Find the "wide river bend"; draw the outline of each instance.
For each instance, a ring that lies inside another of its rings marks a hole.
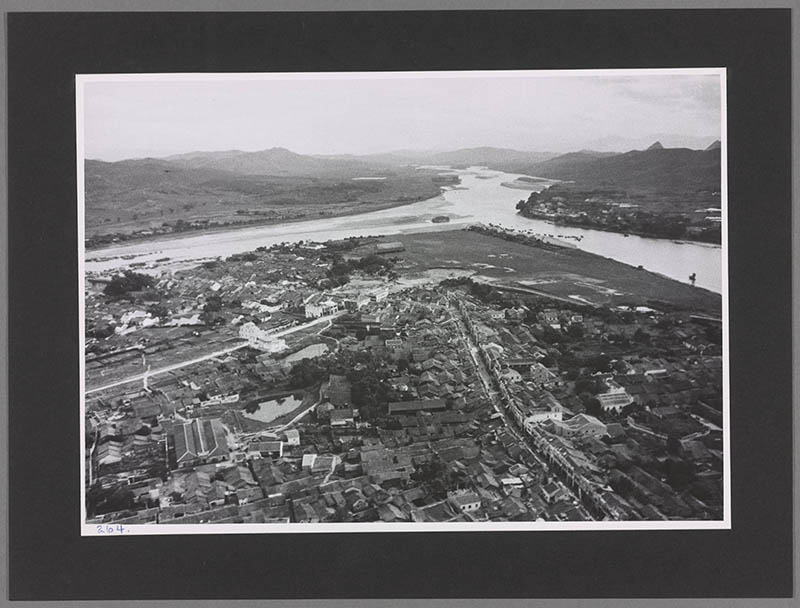
[[[545,221],[525,218],[517,213],[515,206],[518,201],[549,186],[550,182],[527,183],[523,188],[510,188],[502,184],[512,182],[523,176],[477,167],[464,170],[441,169],[460,175],[462,181],[458,186],[446,189],[437,197],[408,205],[358,215],[238,229],[127,243],[87,252],[84,266],[87,272],[108,272],[123,268],[134,262],[153,263],[168,257],[170,267],[184,267],[200,260],[227,256],[283,242],[306,241],[323,241],[351,236],[389,235],[427,231],[458,229],[479,222],[563,238],[581,249],[668,276],[685,283],[691,273],[696,273],[696,284],[718,293],[722,292],[722,248],[711,244],[681,242],[579,228],[556,226]],[[446,214],[451,220],[447,223],[431,223],[432,218]]]

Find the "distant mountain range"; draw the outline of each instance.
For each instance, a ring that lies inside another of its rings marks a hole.
[[[695,135],[657,132],[635,137],[627,137],[619,135],[611,135],[586,142],[585,147],[594,150],[609,152],[620,152],[645,149],[653,142],[658,141],[666,148],[677,148],[704,149],[717,138],[712,135]]]
[[[620,154],[585,151],[563,155],[525,167],[517,167],[517,172],[539,177],[573,181],[590,186],[606,186],[631,190],[645,190],[659,192],[676,192],[702,190],[719,191],[721,178],[720,145],[717,140],[704,150],[693,150],[686,148],[664,148],[659,142],[655,142],[645,150],[634,150]]]
[[[369,173],[376,168],[375,165],[382,165],[387,163],[363,160],[356,157],[327,157],[303,155],[292,152],[284,148],[277,147],[261,151],[251,152],[233,150],[218,152],[194,152],[166,157],[164,160],[186,168],[219,170],[239,174],[251,175],[296,176],[329,176],[339,174],[353,174],[361,172]]]
[[[562,155],[491,147],[470,148],[444,152],[417,152],[406,150],[382,154],[362,155],[302,155],[280,147],[253,152],[235,150],[186,153],[159,159],[149,158],[110,162],[87,160],[85,166],[87,200],[105,194],[123,191],[174,191],[176,195],[199,186],[240,181],[245,175],[251,180],[261,176],[347,179],[389,174],[398,167],[411,165],[484,166],[499,170],[539,177],[573,181],[589,185],[671,192],[704,189],[720,190],[720,148],[718,140],[702,151],[683,148],[666,148],[656,141],[646,149],[621,153],[583,150]]]
[[[435,153],[422,157],[418,159],[426,164],[439,165],[450,165],[485,166],[494,167],[531,163],[538,163],[553,158],[556,154],[545,152],[534,152],[522,151],[504,148],[486,147],[480,147]]]
[[[547,152],[523,151],[505,148],[487,147],[478,147],[446,151],[422,151],[404,150],[382,153],[357,156],[351,155],[317,156],[314,158],[344,160],[393,165],[436,165],[459,166],[489,166],[496,169],[502,166],[538,163],[557,155]]]

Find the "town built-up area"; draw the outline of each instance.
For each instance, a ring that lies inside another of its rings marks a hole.
[[[675,183],[642,198],[643,183],[591,183],[601,230],[570,228],[588,220],[555,196],[542,208],[540,192],[561,182],[564,189],[591,172],[579,163],[577,177],[560,175],[567,161],[555,154],[516,160],[484,148],[448,158],[315,159],[306,163],[277,147],[223,168],[233,152],[181,157],[87,164],[87,245],[84,284],[84,523],[90,533],[173,524],[284,524],[395,523],[514,522],[518,525],[585,522],[669,523],[723,521],[726,511],[723,299],[719,289],[703,287],[700,255],[720,255],[719,142],[698,150],[660,144],[626,154],[598,153],[583,161],[610,167],[603,175],[622,175],[634,160],[653,174],[675,176],[675,163],[693,176],[679,211],[670,202]],[[225,196],[234,201],[226,211],[233,218],[267,217],[281,207],[304,210],[302,220],[327,224],[302,232],[303,222],[264,221],[237,249],[218,249],[225,235],[245,234],[218,213]],[[694,261],[673,276],[645,251],[666,246]],[[593,250],[593,243],[627,243],[643,256],[639,264]],[[637,233],[636,226],[680,225],[682,241]],[[129,218],[106,202],[123,192],[144,202]],[[265,178],[291,166],[316,178],[280,177],[265,187]],[[192,260],[179,249],[189,238],[209,245]],[[324,212],[312,205],[315,191],[326,193]],[[696,176],[702,163],[712,167],[708,184]],[[305,207],[293,203],[289,192],[300,188]],[[634,219],[614,227],[616,209]],[[532,204],[547,223],[525,215]],[[270,188],[275,200],[251,198]],[[200,212],[216,196],[213,213]],[[259,173],[255,161],[270,164]]]

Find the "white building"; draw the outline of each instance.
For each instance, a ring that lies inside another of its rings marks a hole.
[[[224,395],[217,395],[211,396],[206,400],[200,402],[200,406],[203,407],[214,405],[223,404],[230,404],[238,402],[240,397],[239,393],[234,393],[226,396]]]
[[[386,299],[389,294],[389,288],[386,286],[382,286],[371,290],[370,295],[371,299],[375,302],[379,302]]]
[[[541,315],[546,324],[555,325],[559,323],[559,314],[557,310],[549,309],[542,312]]]
[[[302,469],[307,470],[312,468],[317,458],[317,454],[303,454],[301,465]]]
[[[448,492],[448,498],[449,502],[463,513],[473,512],[479,509],[481,505],[481,500],[479,496],[473,492],[462,491],[460,492]]]
[[[534,402],[521,404],[517,402],[510,409],[519,425],[523,427],[528,433],[532,433],[532,427],[548,420],[561,421],[563,416],[563,407],[553,395],[547,391],[539,391],[536,396]]]
[[[510,382],[517,383],[522,381],[522,375],[517,371],[511,368],[506,368],[501,371],[500,375],[505,381]]]
[[[288,445],[295,446],[300,445],[300,435],[298,430],[294,429],[290,429],[285,431],[286,444]]]
[[[520,496],[524,488],[524,484],[521,478],[514,476],[503,478],[500,481],[501,486],[505,494],[509,496]]]
[[[319,318],[325,315],[335,314],[339,308],[338,303],[329,298],[324,298],[320,295],[315,294],[305,301],[304,306],[304,313],[306,318],[312,319]]]
[[[586,414],[580,414],[566,421],[553,421],[552,426],[552,431],[558,435],[570,437],[601,437],[607,434],[607,429],[606,425],[596,418]]]
[[[285,350],[287,347],[285,340],[271,336],[269,333],[261,329],[251,322],[248,322],[241,326],[239,333],[240,338],[248,340],[250,347],[269,353],[276,353]]]
[[[613,412],[620,413],[624,407],[634,402],[634,399],[626,392],[624,388],[612,381],[605,381],[609,388],[605,393],[596,395],[604,412],[615,411]]]
[[[561,421],[563,416],[563,412],[560,406],[554,407],[539,407],[529,409],[523,419],[523,426],[527,433],[531,433],[533,426],[549,420],[556,421]]]
[[[268,317],[270,313],[275,312],[275,309],[280,307],[271,306],[260,302],[252,301],[247,301],[242,303],[242,308],[250,309],[262,314],[267,314]]]
[[[312,319],[319,318],[323,316],[323,309],[320,303],[306,303],[304,307],[304,314],[307,319]]]
[[[322,309],[324,315],[328,315],[335,314],[339,309],[338,303],[333,300],[329,298],[321,302]]]
[[[120,324],[125,325],[136,323],[136,322],[140,323],[147,317],[151,315],[142,310],[134,310],[122,314],[120,320]]]

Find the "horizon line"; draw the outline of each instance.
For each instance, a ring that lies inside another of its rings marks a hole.
[[[586,152],[620,155],[632,152],[645,152],[649,148],[632,148],[625,150],[600,150],[589,147],[584,147],[564,152],[554,152],[550,150],[542,150],[510,148],[501,146],[486,145],[428,150],[422,149],[398,149],[376,152],[298,152],[287,147],[279,145],[265,148],[252,149],[226,148],[222,149],[195,149],[182,152],[173,152],[158,156],[153,155],[133,156],[110,160],[99,157],[84,157],[84,161],[96,161],[110,163],[147,159],[162,160],[168,160],[172,157],[184,156],[191,154],[208,154],[229,153],[250,154],[282,150],[299,156],[312,157],[339,157],[348,156],[358,158],[367,158],[377,156],[396,155],[400,156],[411,155],[427,155],[440,154],[487,149],[515,152],[523,154],[550,154],[554,158],[565,155]],[[664,150],[675,149],[683,149],[695,151],[706,151],[708,147],[716,143],[721,143],[721,136],[696,136],[700,138],[706,137],[713,140],[708,146],[699,148],[684,146],[662,146]],[[661,142],[656,139],[651,145]]]

